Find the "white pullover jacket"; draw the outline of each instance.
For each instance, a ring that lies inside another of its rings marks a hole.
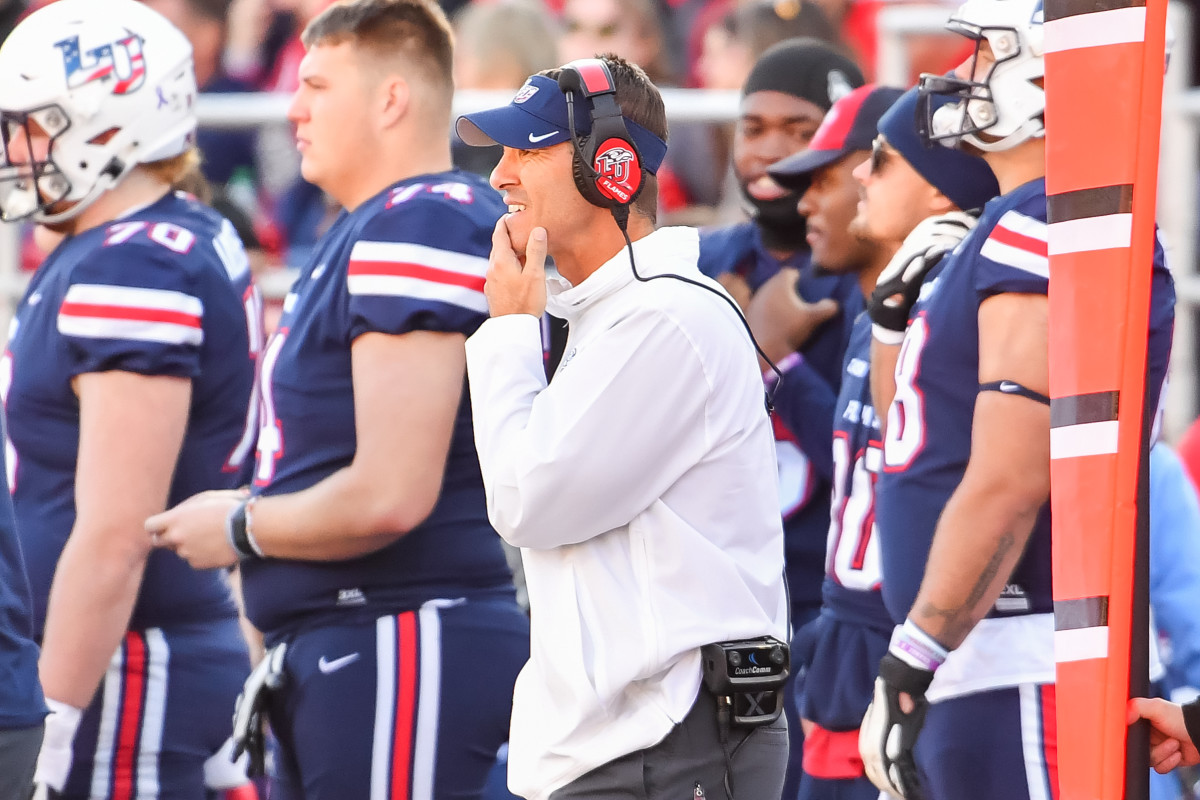
[[[548,310],[571,325],[565,354],[552,383],[546,384],[538,318],[514,314],[489,320],[467,341],[467,360],[476,439],[492,523],[506,540],[522,549],[532,617],[531,659],[517,679],[510,737],[509,787],[524,798],[539,800],[596,767],[659,742],[688,713],[701,687],[700,647],[708,643],[770,634],[787,641],[787,611],[774,446],[755,354],[747,332],[731,307],[712,292],[671,279],[635,281],[625,249],[577,286],[550,278]],[[723,291],[697,270],[698,236],[692,228],[664,228],[633,243],[636,265],[642,277],[675,273]]]

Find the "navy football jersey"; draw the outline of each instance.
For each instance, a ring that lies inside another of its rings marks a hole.
[[[70,382],[80,374],[109,371],[190,378],[192,386],[190,416],[169,494],[168,507],[204,490],[234,488],[248,479],[256,424],[252,395],[256,355],[262,344],[261,302],[251,282],[248,261],[231,223],[187,195],[170,193],[150,206],[62,241],[35,274],[17,310],[0,375],[8,422],[8,478],[35,602],[35,621],[40,634],[55,566],[75,521],[75,479],[81,409]],[[150,554],[130,626],[135,629],[227,618],[236,613],[225,578],[220,571],[196,571],[168,550],[155,550]]]
[[[884,453],[884,470],[877,485],[877,504],[885,580],[883,591],[888,610],[898,624],[908,615],[919,589],[938,517],[963,476],[970,453],[972,421],[978,388],[979,343],[978,312],[981,302],[1000,292],[1047,294],[1049,271],[1046,228],[1047,208],[1044,179],[1037,179],[989,202],[979,222],[958,247],[930,273],[914,308],[896,367],[896,395],[889,412]],[[1052,612],[1050,541],[1050,503],[1042,508],[1025,552],[989,617]],[[1161,247],[1156,240],[1147,365],[1147,408],[1156,408],[1166,371],[1173,320],[1174,289]]]
[[[343,212],[323,238],[285,301],[283,317],[265,352],[261,374],[263,425],[259,438],[254,491],[265,496],[304,490],[351,463],[357,450],[350,346],[359,335],[371,332],[399,335],[418,330],[471,334],[488,317],[483,287],[494,225],[505,209],[498,194],[476,176],[456,171],[412,178],[393,185],[349,213]],[[243,563],[243,588],[248,616],[259,629],[273,635],[307,625],[362,619],[414,608],[429,599],[512,592],[511,579],[498,538],[488,521],[464,378],[464,399],[460,401],[438,503],[425,522],[385,548],[361,558],[330,562],[306,562],[267,558]]]
[[[0,494],[0,675],[4,676],[0,683],[0,730],[38,725],[46,713],[38,672],[39,651],[33,639],[34,633],[31,591],[17,534],[11,498],[6,491]],[[5,454],[0,450],[0,464],[5,463]]]
[[[872,331],[870,319],[864,311],[856,322],[847,352],[833,426],[833,486],[826,556],[826,575],[823,590],[823,610],[842,622],[861,624],[890,631],[892,624],[879,592],[882,578],[875,509],[875,488],[882,462],[881,425],[872,403],[869,374]]]

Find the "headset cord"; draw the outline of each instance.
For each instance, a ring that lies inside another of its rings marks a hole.
[[[697,287],[718,297],[730,306],[745,329],[757,353],[768,365],[775,374],[776,378],[771,387],[765,390],[765,401],[768,414],[772,414],[774,410],[774,397],[783,377],[781,370],[765,353],[757,341],[743,312],[731,297],[701,282],[681,275],[669,274],[642,276],[637,271],[632,243],[627,230],[629,207],[623,205],[612,208],[612,213],[624,238],[629,255],[632,272],[636,280],[644,283],[657,279],[674,279]]]
[[[631,267],[635,279],[642,283],[661,278],[671,278],[698,287],[719,297],[731,307],[744,327],[757,353],[769,366],[776,376],[772,386],[764,391],[766,411],[770,416],[774,410],[774,397],[783,377],[781,370],[766,354],[757,341],[746,318],[734,300],[726,294],[698,281],[680,275],[666,274],[643,277],[637,271],[632,244],[627,228],[630,210],[628,205],[621,204],[610,207],[612,214],[624,238],[629,255]],[[564,92],[567,107],[568,125],[575,156],[580,165],[589,171],[595,168],[583,162],[583,148],[575,125],[574,110],[574,91]]]

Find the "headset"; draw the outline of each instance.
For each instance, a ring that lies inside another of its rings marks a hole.
[[[568,123],[574,147],[573,174],[576,186],[584,198],[594,205],[612,210],[621,226],[627,220],[629,207],[639,196],[645,183],[646,171],[637,147],[631,137],[616,99],[616,87],[609,68],[602,60],[593,58],[574,61],[562,67],[557,82],[567,101]],[[587,109],[590,120],[590,134],[579,136],[575,123],[574,104],[577,95],[587,101]]]
[[[631,136],[616,98],[616,88],[610,69],[600,58],[575,60],[561,67],[557,82],[566,99],[569,129],[573,146],[573,177],[579,192],[590,204],[610,210],[625,239],[633,275],[638,281],[645,282],[659,278],[668,278],[696,286],[717,296],[731,306],[744,326],[756,350],[770,366],[777,378],[765,397],[769,415],[773,409],[773,395],[783,375],[762,350],[741,310],[731,298],[700,282],[681,276],[667,274],[644,277],[638,273],[627,228],[630,208],[644,188],[646,171],[637,147]],[[591,124],[589,134],[581,137],[575,125],[574,104],[577,94],[585,99]]]

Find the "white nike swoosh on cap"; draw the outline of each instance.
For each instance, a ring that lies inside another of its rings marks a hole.
[[[537,143],[552,136],[556,135],[559,131],[552,131],[552,132],[536,136],[532,133],[528,134],[528,138],[531,143]]]
[[[360,658],[360,653],[356,652],[332,660],[328,660],[322,655],[318,662],[318,668],[324,674],[328,674],[336,671],[356,661]]]

